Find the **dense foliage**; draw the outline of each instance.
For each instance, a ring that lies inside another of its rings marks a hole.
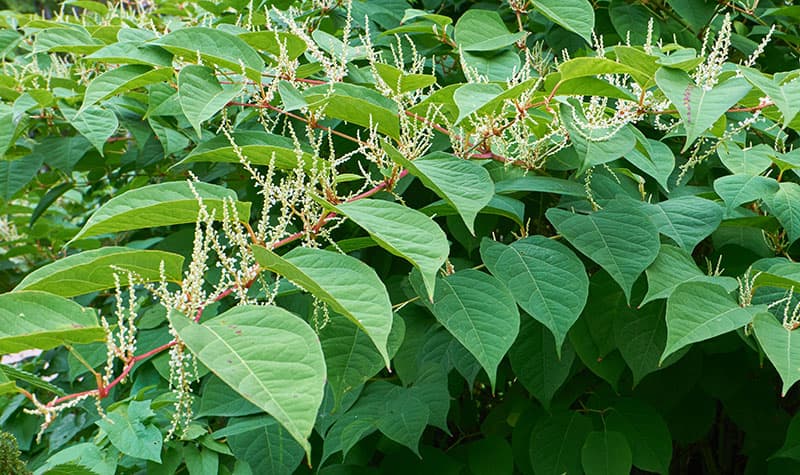
[[[3,431],[0,461],[21,474],[18,453],[35,474],[187,473],[191,474],[390,473],[485,474],[800,473],[800,417],[796,417],[800,363],[800,266],[800,152],[799,8],[775,0],[663,1],[515,0],[473,3],[465,1],[74,0],[33,13],[0,11],[0,98],[0,355],[0,427]]]

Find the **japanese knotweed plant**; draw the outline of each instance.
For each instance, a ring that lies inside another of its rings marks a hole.
[[[798,240],[800,236],[799,39],[795,8],[774,1],[660,2],[514,0],[467,5],[463,2],[202,0],[71,0],[38,15],[2,10],[0,94],[0,283],[0,427],[14,436],[33,473],[392,473],[412,470],[463,473],[798,473],[800,424],[795,416],[800,365]]]

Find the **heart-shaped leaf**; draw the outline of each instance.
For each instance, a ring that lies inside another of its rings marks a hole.
[[[760,345],[780,376],[783,383],[782,395],[786,395],[791,386],[800,379],[800,332],[786,328],[771,313],[763,312],[756,315],[753,320],[753,329]]]

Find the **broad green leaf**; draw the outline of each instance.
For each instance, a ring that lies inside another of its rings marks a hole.
[[[432,219],[413,209],[392,202],[374,199],[362,199],[355,201],[343,203],[332,208],[337,212],[349,218],[366,231],[383,248],[391,253],[407,260],[420,270],[429,298],[433,298],[436,274],[447,258],[449,249],[446,235]]]
[[[321,405],[326,374],[324,358],[317,335],[304,320],[289,312],[278,307],[245,305],[234,308],[202,324],[196,324],[183,315],[170,313],[168,317],[179,337],[202,363],[245,398],[274,417],[310,455],[310,445],[307,439],[311,434],[318,409]]]
[[[18,392],[18,388],[15,382],[10,379],[9,378],[4,371],[0,367],[0,396]]]
[[[642,85],[649,85],[652,81],[652,73],[647,70],[640,69],[633,65],[626,64],[601,57],[579,57],[563,62],[558,66],[558,70],[561,74],[560,81],[565,82],[569,80],[587,77],[600,76],[607,74],[628,74],[638,83]]]
[[[730,292],[736,289],[738,285],[735,279],[728,277],[715,277],[704,274],[698,267],[687,250],[678,248],[670,245],[662,244],[656,259],[646,270],[648,285],[648,291],[640,305],[644,305],[654,300],[668,298],[679,285],[688,282],[708,282],[720,285]]]
[[[92,53],[102,47],[103,43],[93,37],[83,28],[76,25],[72,25],[68,28],[47,28],[38,33],[33,44],[33,52],[37,52],[69,53],[77,55],[83,55]]]
[[[471,233],[475,234],[474,221],[478,214],[491,200],[494,195],[494,185],[487,170],[474,162],[461,159],[451,154],[442,152],[435,152],[411,161],[406,159],[402,154],[389,143],[384,142],[383,146],[392,160],[408,169],[410,173],[420,179],[424,185],[433,191],[459,212],[465,224]]]
[[[773,178],[761,176],[741,175],[727,175],[716,179],[713,184],[714,190],[725,203],[728,209],[734,208],[746,203],[760,199],[767,199],[780,190],[779,183]]]
[[[658,302],[636,309],[626,306],[618,306],[614,315],[613,324],[614,338],[620,353],[633,374],[633,385],[636,386],[643,377],[659,369],[659,361],[665,346],[667,334],[667,330],[664,318],[665,302]],[[679,357],[681,353],[676,353],[673,357]]]
[[[723,209],[715,202],[694,196],[685,196],[662,201],[646,209],[651,213],[650,217],[660,233],[670,238],[682,248],[690,252],[694,249],[696,245],[717,229],[723,219]]]
[[[185,465],[189,475],[203,475],[211,473],[219,473],[219,457],[217,452],[204,448],[188,444],[183,447],[182,453]],[[302,458],[302,449],[298,448],[300,453]]]
[[[132,272],[137,282],[159,282],[161,278],[160,267],[162,263],[166,280],[172,282],[180,282],[182,275],[183,256],[167,252],[151,250],[140,250],[122,247],[107,247],[99,249],[82,252],[57,260],[30,273],[15,287],[14,291],[27,290],[38,290],[66,297],[72,297],[115,287],[114,273],[118,274],[121,285],[128,285],[125,274],[126,270]]]
[[[610,200],[603,210],[587,215],[579,215],[555,208],[549,209],[546,213],[547,218],[555,227],[574,247],[600,265],[619,283],[629,301],[633,284],[641,273],[654,261],[659,251],[659,241],[657,228],[634,200]]]
[[[239,131],[230,135],[241,152],[252,165],[269,165],[273,163],[278,169],[291,170],[296,168],[298,163],[302,161],[303,169],[310,170],[314,163],[323,164],[322,160],[303,150],[297,151],[294,142],[286,137],[265,132],[247,131]],[[241,161],[229,140],[225,135],[220,135],[201,143],[178,164],[197,162],[218,162],[237,163]]]
[[[761,144],[743,149],[733,142],[726,141],[721,143],[717,150],[717,153],[724,166],[734,174],[747,175],[760,175],[770,167],[773,163],[771,157],[780,155],[773,148],[765,144]]]
[[[228,69],[236,73],[245,73],[252,80],[260,83],[261,75],[265,65],[259,54],[243,40],[229,33],[211,28],[201,27],[188,27],[173,31],[153,42],[176,55],[190,61],[201,59],[203,63],[211,63]]]
[[[121,41],[103,47],[82,58],[85,60],[116,64],[137,64],[168,67],[172,66],[173,55],[165,49],[158,46],[137,41]]]
[[[83,307],[72,301],[49,293],[37,291],[20,291],[0,295],[0,354],[17,352],[29,349],[38,349],[45,350],[68,344],[88,343],[105,340],[105,332],[99,324],[94,310]]]
[[[782,84],[778,78],[768,78],[761,72],[751,68],[741,68],[745,78],[749,82],[764,93],[775,104],[782,115],[781,123],[788,126],[800,111],[800,82],[793,79]]]
[[[466,269],[443,278],[437,279],[432,311],[437,320],[478,360],[486,372],[494,390],[497,367],[514,341],[519,331],[519,312],[511,294],[502,283],[490,275],[476,270]]]
[[[643,5],[636,4],[616,3],[610,5],[609,15],[611,22],[620,38],[627,38],[632,44],[643,45],[648,39],[648,34],[647,27],[642,27],[648,23],[652,17],[652,12]],[[660,29],[659,22],[654,21],[653,24],[652,38],[660,38]],[[624,46],[623,48],[633,49],[632,47]],[[619,46],[614,49],[619,50]]]
[[[257,262],[262,268],[275,272],[301,287],[346,317],[370,338],[382,357],[387,368],[389,367],[389,358],[387,346],[388,337],[392,327],[392,309],[387,291],[381,280],[372,268],[355,258],[344,254],[318,249],[298,247],[283,256],[279,256],[265,247],[254,245],[252,248]]]
[[[592,431],[587,437],[581,450],[582,465],[586,475],[629,475],[632,467],[632,458],[631,449],[624,435],[615,431],[604,430],[606,431]]]
[[[591,43],[591,34],[595,26],[595,20],[594,9],[588,0],[532,0],[534,8],[552,21],[566,29],[581,36],[587,43]]]
[[[715,122],[750,91],[751,87],[744,78],[730,78],[708,90],[696,85],[691,77],[683,71],[663,67],[656,72],[656,82],[666,97],[670,100],[682,119],[686,131],[687,139],[682,151],[686,151],[692,143],[706,131],[712,127]]]
[[[548,417],[541,420],[534,426],[530,443],[530,456],[535,475],[549,475],[578,474],[582,473],[581,460],[581,449],[587,437],[592,430],[592,422],[585,416],[573,411],[554,412]]]
[[[574,351],[570,345],[565,346],[560,356],[556,352],[555,341],[551,333],[542,325],[530,319],[522,318],[519,336],[509,351],[509,357],[515,375],[523,385],[545,408],[549,408],[551,400],[555,394],[568,378],[575,356]]]
[[[47,469],[54,468],[60,465],[69,466],[73,466],[88,467],[93,474],[102,475],[115,475],[117,467],[117,460],[119,457],[117,450],[102,450],[93,442],[84,442],[69,446],[65,449],[59,451],[49,457],[46,463],[37,470],[46,473]],[[68,475],[72,475],[71,471]]]
[[[16,115],[13,108],[5,104],[0,104],[0,157],[4,157],[7,150],[12,146],[17,128],[14,117]]]
[[[520,227],[524,227],[525,206],[522,201],[506,196],[495,194],[486,206],[479,211],[479,214],[487,214],[505,217],[513,221]],[[457,210],[444,200],[438,200],[418,210],[427,215],[439,217],[454,216],[459,214]]]
[[[585,121],[583,114],[575,108],[573,104],[564,104],[560,109],[560,116],[563,123],[570,135],[570,139],[575,150],[581,160],[581,164],[578,170],[579,174],[592,167],[610,162],[626,155],[633,150],[636,144],[636,138],[630,127],[626,126],[618,129],[614,128],[590,128],[586,125],[575,121]]]
[[[122,406],[107,413],[105,417],[95,423],[105,432],[113,446],[121,452],[132,457],[153,461],[159,463],[161,462],[161,451],[163,443],[163,437],[156,424],[144,422],[156,415],[151,409],[150,405],[151,401],[139,401],[133,400],[126,406]]]
[[[150,84],[165,81],[171,78],[174,74],[171,68],[154,69],[144,65],[124,65],[101,74],[91,81],[87,87],[82,105],[79,113],[91,106],[111,96]]]
[[[8,201],[31,181],[40,169],[44,161],[44,156],[33,153],[15,160],[6,160],[0,159],[0,198],[4,201]]]
[[[436,77],[431,75],[405,73],[395,67],[385,64],[378,63],[374,65],[377,72],[380,77],[395,94],[402,94],[424,88],[432,85],[436,83]]]
[[[672,293],[668,299],[666,317],[668,331],[667,342],[661,361],[671,354],[690,344],[710,339],[714,337],[740,328],[750,322],[755,314],[752,308],[741,308],[734,298],[730,296],[725,288],[717,284],[705,282],[690,282],[679,285]],[[697,304],[702,301],[702,305]]]
[[[571,326],[578,318],[585,306],[589,287],[589,280],[582,262],[569,248],[558,242],[542,236],[531,236],[515,242],[508,246],[485,238],[481,243],[481,256],[488,269],[507,287],[520,307],[550,330],[555,339],[556,354],[560,356],[562,344]]]
[[[290,60],[296,59],[307,49],[307,45],[303,39],[289,32],[267,31],[262,31],[243,32],[237,36],[250,46],[256,49],[265,51],[277,58],[282,54],[281,47],[285,46],[284,52]]]
[[[519,192],[536,192],[549,193],[584,198],[586,195],[586,191],[583,185],[574,181],[558,178],[546,176],[537,176],[527,175],[520,177],[507,179],[495,183],[495,192],[503,194],[507,194]]]
[[[788,245],[793,244],[800,236],[800,185],[793,182],[781,182],[777,191],[773,194],[766,194],[761,197],[772,215],[776,217],[786,232],[788,239]]]
[[[483,52],[499,50],[513,44],[524,37],[524,33],[510,33],[498,12],[487,10],[469,9],[460,17],[455,26],[455,40],[462,51],[473,52]]]
[[[248,462],[253,474],[291,475],[302,462],[303,454],[303,449],[281,425],[273,417],[259,417],[257,418],[236,418],[231,420],[225,428],[234,432],[226,436],[227,443],[237,460]]]
[[[511,475],[514,473],[514,465],[512,449],[504,437],[496,435],[490,435],[487,437],[470,443],[464,447],[465,451],[468,455],[468,464],[470,469],[469,473],[478,474]]]
[[[296,87],[289,82],[281,79],[278,84],[278,91],[285,111],[292,111],[301,109],[308,106],[307,102],[302,94]]]
[[[178,98],[184,114],[199,136],[201,135],[200,124],[216,115],[227,103],[241,93],[241,87],[236,85],[221,85],[215,75],[214,70],[205,66],[189,65],[180,70],[178,77]]]
[[[800,379],[800,332],[787,328],[777,320],[775,316],[767,312],[763,312],[756,315],[753,320],[753,330],[761,347],[779,374],[783,383],[782,394],[784,397],[792,385]]]
[[[482,107],[489,103],[504,91],[498,84],[466,84],[458,88],[453,94],[453,99],[458,109],[458,116],[454,125],[458,124]]]
[[[380,371],[385,365],[383,357],[375,348],[374,344],[369,341],[369,337],[355,325],[342,318],[334,317],[319,331],[322,348],[325,355],[328,378],[328,383],[333,391],[334,407],[338,408],[343,396],[366,382]],[[395,317],[387,345],[389,356],[393,356],[403,339],[405,328],[403,318]]]
[[[79,112],[62,104],[59,109],[62,113],[67,121],[97,149],[102,156],[105,143],[116,131],[119,125],[118,117],[112,111],[95,106],[87,107]]]
[[[250,203],[238,202],[234,191],[215,185],[200,182],[192,183],[182,182],[168,182],[146,186],[125,192],[111,199],[95,211],[72,241],[82,238],[123,231],[178,224],[197,222],[200,206],[194,192],[200,197],[209,213],[213,211],[218,220],[223,216],[224,200],[233,200],[239,220],[248,222],[250,215]]]
[[[626,398],[619,400],[615,403],[606,420],[606,428],[611,431],[615,431],[624,435],[630,447],[633,465],[643,470],[664,474],[668,473],[673,451],[672,444],[672,438],[666,422],[658,412],[640,399]]]
[[[589,297],[581,317],[575,322],[568,335],[569,341],[583,364],[592,372],[609,383],[613,389],[618,390],[619,381],[626,368],[626,363],[617,347],[615,336],[613,332],[613,323],[618,314],[627,312],[629,308],[626,296],[620,287],[608,273],[601,270],[591,275]]]
[[[200,396],[199,409],[197,413],[198,417],[216,416],[233,417],[249,415],[260,413],[263,411],[249,401],[239,396],[236,391],[216,376],[210,375],[205,381],[202,387],[202,392]],[[230,423],[227,427],[231,427]]]
[[[774,457],[782,457],[800,460],[800,413],[796,413],[792,418],[786,431],[786,437],[782,447],[772,456]]]
[[[305,98],[312,110],[324,109],[325,116],[346,121],[364,127],[372,127],[394,139],[400,139],[400,127],[397,113],[397,106],[394,102],[371,89],[353,84],[335,83],[332,94],[328,85],[310,87],[305,92]]]
[[[675,158],[673,153],[669,147],[660,141],[644,138],[644,145],[640,151],[638,146],[624,155],[624,159],[646,174],[655,179],[660,186],[669,191],[668,180],[675,166]],[[633,131],[638,133],[638,128]],[[638,143],[643,144],[642,139]]]

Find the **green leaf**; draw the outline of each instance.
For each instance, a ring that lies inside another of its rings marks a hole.
[[[636,65],[631,65],[601,57],[579,57],[563,62],[558,66],[558,70],[561,74],[560,81],[564,82],[575,79],[596,76],[602,76],[608,74],[628,74],[638,83],[644,85],[649,85],[652,81],[652,73],[648,70],[641,69]]]
[[[264,62],[258,53],[249,45],[237,36],[215,29],[203,27],[189,27],[173,31],[162,37],[152,42],[152,44],[158,45],[178,56],[190,61],[196,61],[199,57],[203,63],[209,63],[226,68],[236,73],[241,73],[243,64],[247,78],[260,83],[261,79],[261,73],[264,69]]]
[[[560,109],[560,116],[563,123],[568,132],[574,148],[581,160],[581,164],[578,170],[579,174],[592,167],[610,162],[628,154],[636,146],[636,137],[628,125],[618,129],[610,128],[590,128],[574,120],[573,112],[579,120],[584,120],[582,112],[575,108],[574,104],[564,104]]]
[[[44,157],[36,153],[32,153],[16,160],[4,160],[0,159],[0,198],[5,201],[9,200],[18,192],[23,188],[34,178],[44,162]]]
[[[435,152],[412,161],[408,160],[388,142],[384,142],[383,147],[387,152],[391,159],[408,169],[410,173],[420,179],[425,186],[433,191],[459,212],[465,224],[470,232],[475,236],[474,221],[478,214],[491,200],[495,192],[493,183],[487,170],[473,161],[463,160],[449,153]]]
[[[48,28],[41,31],[37,34],[33,46],[34,53],[45,52],[52,52],[71,53],[77,55],[89,54],[101,48],[104,44],[93,37],[83,28],[72,24],[70,28]]]
[[[333,207],[336,212],[345,216],[367,231],[379,246],[393,254],[403,258],[419,269],[426,287],[429,298],[433,299],[435,277],[448,255],[449,247],[446,235],[432,219],[415,210],[392,202],[374,199],[361,199],[355,201],[343,203]]]
[[[281,257],[264,247],[254,245],[252,249],[257,262],[262,268],[278,273],[306,290],[338,312],[345,316],[366,334],[372,341],[389,368],[389,358],[387,346],[388,337],[392,327],[392,309],[387,291],[381,280],[372,268],[353,257],[335,252],[318,249],[298,247]]]
[[[93,106],[85,108],[79,112],[62,104],[59,109],[67,121],[82,135],[103,155],[104,146],[106,142],[116,131],[119,125],[117,117],[112,111]]]
[[[86,89],[83,103],[80,110],[81,113],[87,108],[109,97],[150,84],[165,81],[171,78],[174,74],[171,68],[154,69],[144,65],[124,65],[106,72],[98,76],[90,82]]]
[[[613,327],[614,339],[622,357],[633,373],[633,385],[636,386],[643,377],[659,369],[659,359],[664,350],[667,334],[667,330],[664,318],[665,302],[658,302],[636,309],[629,307],[617,306],[613,321]],[[676,353],[673,357],[679,357],[681,353]]]
[[[534,8],[552,21],[566,29],[581,36],[587,43],[591,43],[591,34],[594,29],[595,23],[594,9],[588,0],[532,0]]]
[[[752,307],[742,309],[734,298],[730,296],[725,288],[717,284],[705,282],[690,282],[679,285],[668,298],[666,317],[668,331],[667,342],[661,361],[671,354],[688,345],[697,342],[707,340],[742,327],[751,321],[755,313]],[[702,301],[702,305],[697,304]]]
[[[779,457],[790,458],[796,460],[800,460],[800,413],[796,413],[792,418],[786,431],[786,437],[783,446],[771,457]]]
[[[780,184],[773,178],[761,176],[741,175],[727,175],[716,179],[713,184],[714,190],[723,200],[728,208],[730,209],[746,203],[760,199],[767,199],[780,190]]]
[[[568,411],[554,413],[550,416],[539,421],[533,429],[530,446],[530,453],[531,461],[534,471],[538,475],[549,475],[578,474],[582,473],[581,462],[581,449],[587,437],[592,430],[592,424],[590,420],[577,412]]]
[[[498,84],[466,84],[456,89],[453,95],[453,99],[458,109],[458,117],[453,125],[457,125],[472,114],[490,102],[502,93],[503,90]]]
[[[436,77],[431,75],[419,74],[413,74],[405,73],[397,68],[386,64],[377,63],[374,66],[379,76],[395,94],[402,94],[424,88],[432,85],[436,83]]]
[[[507,475],[512,475],[514,471],[513,453],[511,447],[505,438],[495,435],[491,435],[486,438],[481,439],[471,443],[464,447],[465,451],[468,455],[468,464],[470,469],[469,473],[478,474]]]
[[[664,474],[668,474],[673,451],[671,434],[663,417],[654,409],[639,399],[629,398],[622,398],[615,403],[606,420],[606,428],[611,431],[615,431],[624,435],[630,447],[633,465],[643,470]]]
[[[624,159],[646,174],[655,179],[660,186],[669,191],[668,180],[675,166],[675,158],[673,153],[669,147],[660,141],[645,138],[643,143],[640,138],[638,143],[643,144],[641,152],[638,146],[625,155]],[[634,132],[638,132],[637,128]]]
[[[508,246],[484,238],[481,244],[481,255],[484,262],[493,275],[506,285],[520,307],[550,330],[555,339],[556,354],[560,356],[562,344],[571,326],[578,318],[585,306],[589,287],[589,280],[582,262],[569,248],[558,242],[542,236],[531,236],[515,242]]]
[[[664,244],[660,249],[657,258],[646,270],[648,289],[647,293],[640,305],[644,305],[654,300],[668,298],[679,285],[688,282],[706,282],[720,285],[730,292],[736,289],[738,285],[735,279],[728,277],[715,277],[703,274],[687,251],[673,246]]]
[[[241,152],[252,165],[270,165],[274,161],[275,167],[285,170],[294,170],[302,160],[304,170],[311,170],[314,163],[321,164],[325,162],[305,151],[297,151],[295,145],[292,140],[286,137],[265,132],[247,131],[239,131],[231,134],[234,142],[239,148]],[[177,165],[196,162],[215,162],[240,163],[240,159],[236,153],[234,147],[226,136],[220,135],[201,143]]]
[[[767,312],[762,312],[753,317],[753,330],[761,347],[779,374],[783,383],[782,394],[784,397],[792,385],[800,379],[800,332],[788,329],[777,320],[775,316]]]
[[[103,47],[82,58],[91,62],[95,61],[104,63],[119,64],[138,64],[154,66],[168,67],[172,67],[173,55],[163,48],[152,44],[143,43],[139,41],[121,41]]]
[[[281,47],[285,45],[285,53],[290,60],[294,60],[307,50],[307,45],[303,39],[289,32],[267,31],[252,31],[239,34],[238,37],[246,43],[256,49],[265,51],[277,58],[282,54]]]
[[[205,381],[202,387],[199,409],[197,413],[198,417],[216,416],[231,417],[242,416],[260,413],[263,411],[247,400],[239,396],[236,391],[216,376],[210,375]],[[230,422],[226,427],[230,427],[234,423]]]
[[[708,90],[696,85],[691,77],[683,71],[663,67],[656,72],[656,81],[661,90],[677,110],[683,122],[687,136],[687,140],[682,152],[686,151],[692,143],[706,131],[712,127],[715,122],[750,91],[751,87],[744,78],[732,77]]]
[[[560,195],[571,196],[582,198],[586,197],[586,191],[583,185],[577,182],[554,177],[525,175],[525,176],[503,180],[495,183],[495,193],[507,194],[519,192],[534,192],[551,193]]]
[[[469,9],[460,17],[455,26],[455,40],[461,50],[469,52],[481,52],[498,50],[510,46],[524,37],[524,33],[510,33],[508,29],[498,13],[494,11],[474,9]]]
[[[362,385],[379,372],[385,365],[383,357],[369,340],[366,334],[343,318],[337,318],[333,317],[319,332],[323,351],[325,355],[328,378],[328,383],[333,391],[334,401],[334,407],[338,407],[344,395]],[[390,358],[395,353],[403,339],[405,328],[402,318],[396,317],[393,321],[392,329],[387,345]]]
[[[105,340],[105,333],[99,325],[94,310],[83,307],[72,301],[49,293],[37,291],[20,291],[0,295],[0,353],[12,353],[30,349],[46,350],[67,344],[87,343]]]
[[[800,185],[793,182],[781,182],[777,191],[773,194],[767,194],[761,197],[772,215],[776,217],[782,226],[786,231],[789,246],[795,242],[800,236]]]
[[[662,201],[646,209],[651,212],[650,217],[660,233],[670,238],[682,248],[690,252],[694,249],[696,245],[717,229],[723,219],[723,209],[715,202],[694,196],[685,196]]]
[[[240,94],[242,88],[237,85],[221,85],[214,74],[214,70],[205,66],[189,65],[180,70],[178,77],[178,99],[184,114],[199,136],[201,135],[200,124],[215,116],[226,104]]]
[[[226,436],[227,443],[237,460],[246,461],[254,474],[292,475],[302,461],[303,455],[303,449],[281,425],[273,417],[259,417],[257,418],[236,418],[230,421],[224,429],[229,429],[233,432]],[[253,428],[249,430],[245,430],[249,427]]]
[[[647,29],[642,25],[647,25],[652,17],[652,12],[643,5],[635,4],[615,3],[610,5],[609,17],[614,28],[620,38],[630,38],[631,44],[642,45],[648,41],[648,34]],[[651,38],[660,38],[660,29],[659,22],[654,21]],[[631,47],[625,47],[623,48],[634,49]]]
[[[310,445],[307,439],[311,434],[318,409],[321,405],[326,374],[323,353],[317,336],[304,320],[289,312],[278,307],[245,305],[234,308],[202,324],[195,324],[183,315],[170,313],[168,317],[178,335],[203,364],[245,398],[277,419],[310,456]]]
[[[136,282],[159,282],[161,278],[160,265],[164,263],[164,275],[169,282],[180,282],[182,275],[183,256],[167,252],[151,250],[139,250],[122,247],[107,247],[99,249],[82,252],[57,260],[30,273],[15,287],[14,291],[27,290],[37,290],[47,292],[64,297],[72,297],[115,287],[114,273],[119,274],[121,284],[126,286],[125,271],[131,271],[136,277]]]
[[[734,174],[749,175],[760,175],[770,167],[773,163],[771,157],[780,155],[773,148],[765,144],[761,144],[743,149],[733,142],[722,141],[717,149],[717,153],[724,166]]]
[[[770,78],[766,77],[763,73],[754,69],[745,67],[741,68],[744,76],[747,81],[760,90],[775,104],[782,115],[782,124],[787,127],[800,111],[800,82],[792,79],[784,83],[776,77]]]
[[[248,221],[250,214],[250,203],[238,202],[234,191],[215,185],[200,182],[192,183],[182,182],[168,182],[146,186],[125,192],[108,201],[93,213],[81,230],[72,240],[122,231],[195,222],[198,218],[200,206],[192,190],[196,191],[209,213],[213,211],[218,218],[222,217],[224,199],[233,200],[240,221]]]
[[[437,279],[432,311],[437,320],[477,359],[486,372],[494,389],[497,367],[514,341],[519,330],[519,312],[508,289],[499,281],[490,275],[476,270],[466,269],[443,278]]]
[[[305,91],[305,98],[312,110],[324,109],[325,116],[346,121],[364,127],[376,127],[378,131],[394,139],[400,139],[400,127],[397,112],[397,106],[394,102],[371,89],[353,84],[337,83],[333,87],[333,93],[331,93],[331,86],[327,85],[311,87]]]
[[[565,346],[560,356],[556,352],[555,341],[551,333],[542,325],[530,319],[523,318],[518,338],[509,351],[509,357],[514,373],[523,385],[545,408],[549,410],[551,399],[568,378],[575,356],[574,351],[570,345]]]
[[[547,218],[564,237],[577,249],[602,267],[619,283],[629,301],[632,287],[637,278],[657,257],[659,250],[659,239],[656,227],[633,200],[616,199],[609,201],[603,210],[587,215],[576,215],[560,209],[552,208],[546,211]]]
[[[156,415],[150,408],[151,401],[137,401],[133,400],[127,405],[107,413],[105,418],[100,419],[96,423],[107,435],[112,444],[121,452],[132,457],[153,461],[159,463],[161,462],[161,451],[163,443],[163,437],[157,426],[151,423],[145,424],[146,420]]]
[[[301,92],[293,85],[289,81],[281,80],[278,84],[278,91],[285,111],[289,111],[298,110],[308,106],[307,102]]]
[[[630,447],[624,435],[618,432],[606,430],[607,431],[593,431],[587,437],[581,451],[582,465],[586,475],[629,475],[632,467],[632,456]]]

